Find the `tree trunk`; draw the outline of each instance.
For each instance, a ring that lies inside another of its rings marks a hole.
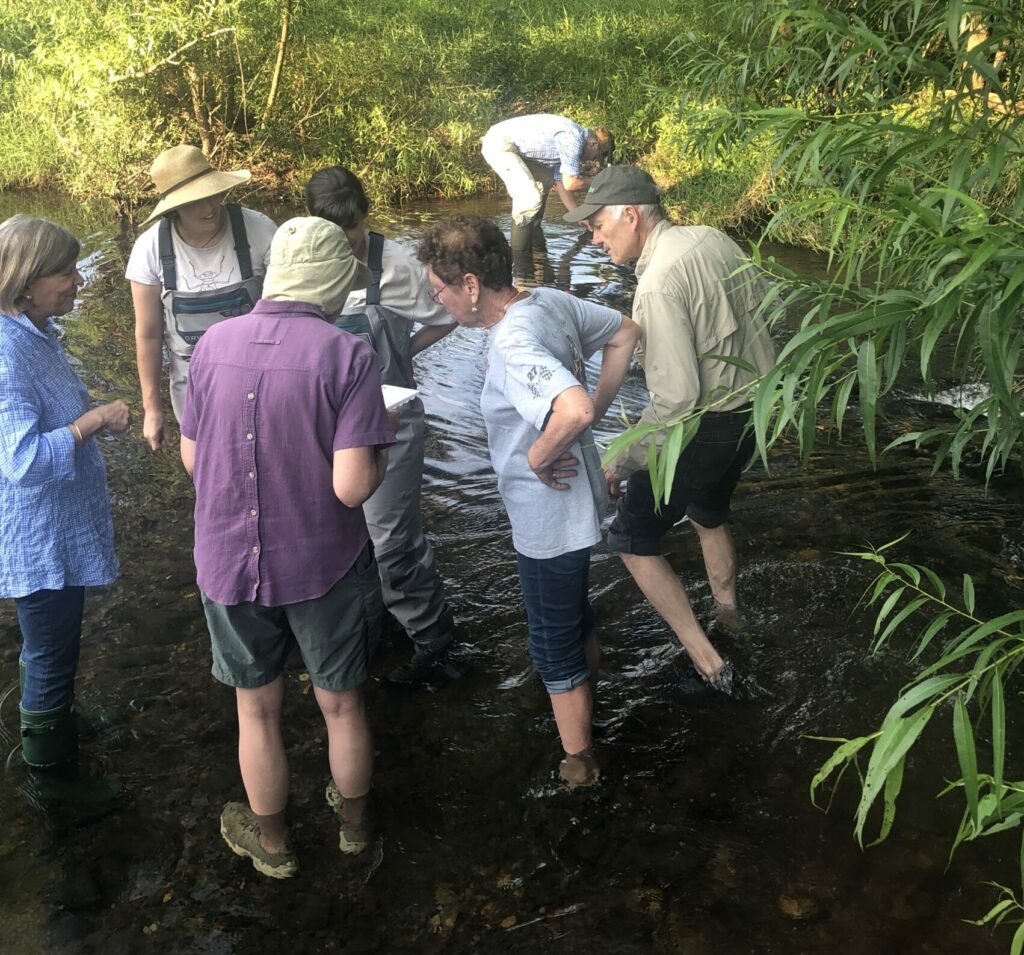
[[[271,84],[261,122],[266,122],[273,108],[278,94],[280,81],[283,70],[288,37],[293,0],[284,0],[281,16],[281,28],[276,61],[271,80]]]

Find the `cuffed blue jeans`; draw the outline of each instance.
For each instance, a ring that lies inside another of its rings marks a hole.
[[[22,637],[21,659],[25,672],[21,709],[31,712],[46,712],[71,703],[74,696],[74,683],[79,661],[85,587],[66,587],[60,590],[41,590],[15,600]]]
[[[587,681],[589,674],[584,647],[594,630],[595,616],[588,599],[590,548],[585,548],[552,558],[536,559],[517,553],[519,575],[528,617],[529,647],[534,664],[549,694],[568,692]]]

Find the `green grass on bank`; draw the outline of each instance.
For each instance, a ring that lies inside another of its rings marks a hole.
[[[337,161],[360,171],[377,200],[462,195],[496,185],[479,153],[479,136],[496,120],[522,112],[557,111],[586,124],[607,124],[618,136],[620,160],[648,163],[675,201],[685,201],[684,217],[733,225],[752,214],[766,193],[766,160],[755,153],[710,166],[690,159],[680,145],[677,75],[669,48],[686,31],[714,32],[695,0],[580,0],[570,8],[537,0],[466,0],[458,5],[427,0],[390,0],[358,5],[348,0],[205,0],[62,0],[59,9],[42,0],[15,0],[0,9],[0,185],[56,188],[84,199],[112,199],[122,210],[150,200],[147,169],[155,153],[182,140],[203,145],[218,166],[249,166],[262,187],[296,194],[313,169]],[[284,12],[290,16],[284,62],[273,103],[271,93]]]

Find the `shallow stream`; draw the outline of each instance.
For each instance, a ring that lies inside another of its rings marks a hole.
[[[1015,839],[963,846],[946,868],[960,805],[933,796],[958,770],[945,728],[922,741],[909,768],[894,832],[885,844],[862,852],[851,836],[857,788],[847,779],[826,814],[810,804],[808,783],[832,747],[811,737],[852,735],[872,730],[912,670],[898,646],[870,657],[871,618],[857,608],[869,569],[840,552],[910,534],[900,558],[930,564],[951,583],[969,571],[977,579],[980,610],[996,614],[1020,604],[1024,498],[1020,484],[930,474],[931,460],[906,450],[869,469],[854,424],[801,471],[792,445],[779,444],[769,474],[758,464],[747,474],[734,499],[734,531],[741,560],[740,589],[751,624],[741,639],[710,629],[712,638],[744,678],[748,692],[735,700],[702,691],[680,649],[614,556],[596,549],[591,584],[604,649],[596,715],[605,782],[586,796],[563,794],[553,785],[558,750],[548,702],[530,665],[510,534],[489,464],[477,399],[483,375],[484,334],[460,329],[416,360],[429,423],[424,495],[425,519],[464,639],[464,676],[430,693],[375,683],[368,692],[378,754],[375,780],[381,837],[367,857],[343,858],[323,795],[327,774],[323,727],[299,664],[289,668],[286,725],[293,777],[291,816],[302,870],[290,883],[265,880],[223,846],[216,823],[223,802],[243,797],[236,761],[233,695],[210,677],[210,653],[191,561],[191,489],[174,451],[152,454],[137,435],[105,439],[122,577],[109,591],[89,593],[78,694],[80,708],[108,714],[109,726],[82,746],[92,764],[122,774],[130,795],[114,813],[94,819],[39,814],[22,798],[26,775],[15,754],[0,781],[0,947],[4,954],[442,952],[720,955],[1004,952],[1009,940],[963,923],[985,912],[996,898],[984,880],[1013,881]],[[138,409],[130,296],[121,275],[129,240],[104,216],[63,201],[0,195],[0,219],[22,210],[61,221],[82,238],[86,285],[79,308],[64,321],[67,344],[96,398],[125,397]],[[631,278],[553,217],[546,225],[549,259],[537,263],[536,278],[611,303],[628,302]],[[10,601],[0,607],[0,738],[4,755],[17,745],[17,627]],[[695,536],[685,525],[669,539],[669,553],[703,619],[709,618],[710,597]],[[381,227],[410,244],[423,220],[456,208],[505,218],[501,201],[419,206]],[[946,413],[908,394],[890,404],[893,428]],[[643,382],[634,376],[622,393],[627,413],[644,402]],[[775,249],[792,266],[821,268],[811,255]],[[410,646],[396,633],[383,665],[403,660]],[[295,210],[271,208],[278,222]]]

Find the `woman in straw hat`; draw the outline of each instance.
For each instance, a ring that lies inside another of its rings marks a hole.
[[[183,144],[161,152],[149,170],[160,199],[144,224],[157,221],[136,240],[125,273],[131,285],[135,313],[137,361],[144,409],[143,434],[153,450],[161,449],[168,440],[160,384],[163,343],[169,354],[171,403],[176,418],[180,419],[191,353],[197,341],[211,325],[228,317],[247,313],[261,296],[262,282],[276,225],[265,215],[222,200],[230,189],[251,179],[249,170],[222,172],[214,170],[198,148]]]

